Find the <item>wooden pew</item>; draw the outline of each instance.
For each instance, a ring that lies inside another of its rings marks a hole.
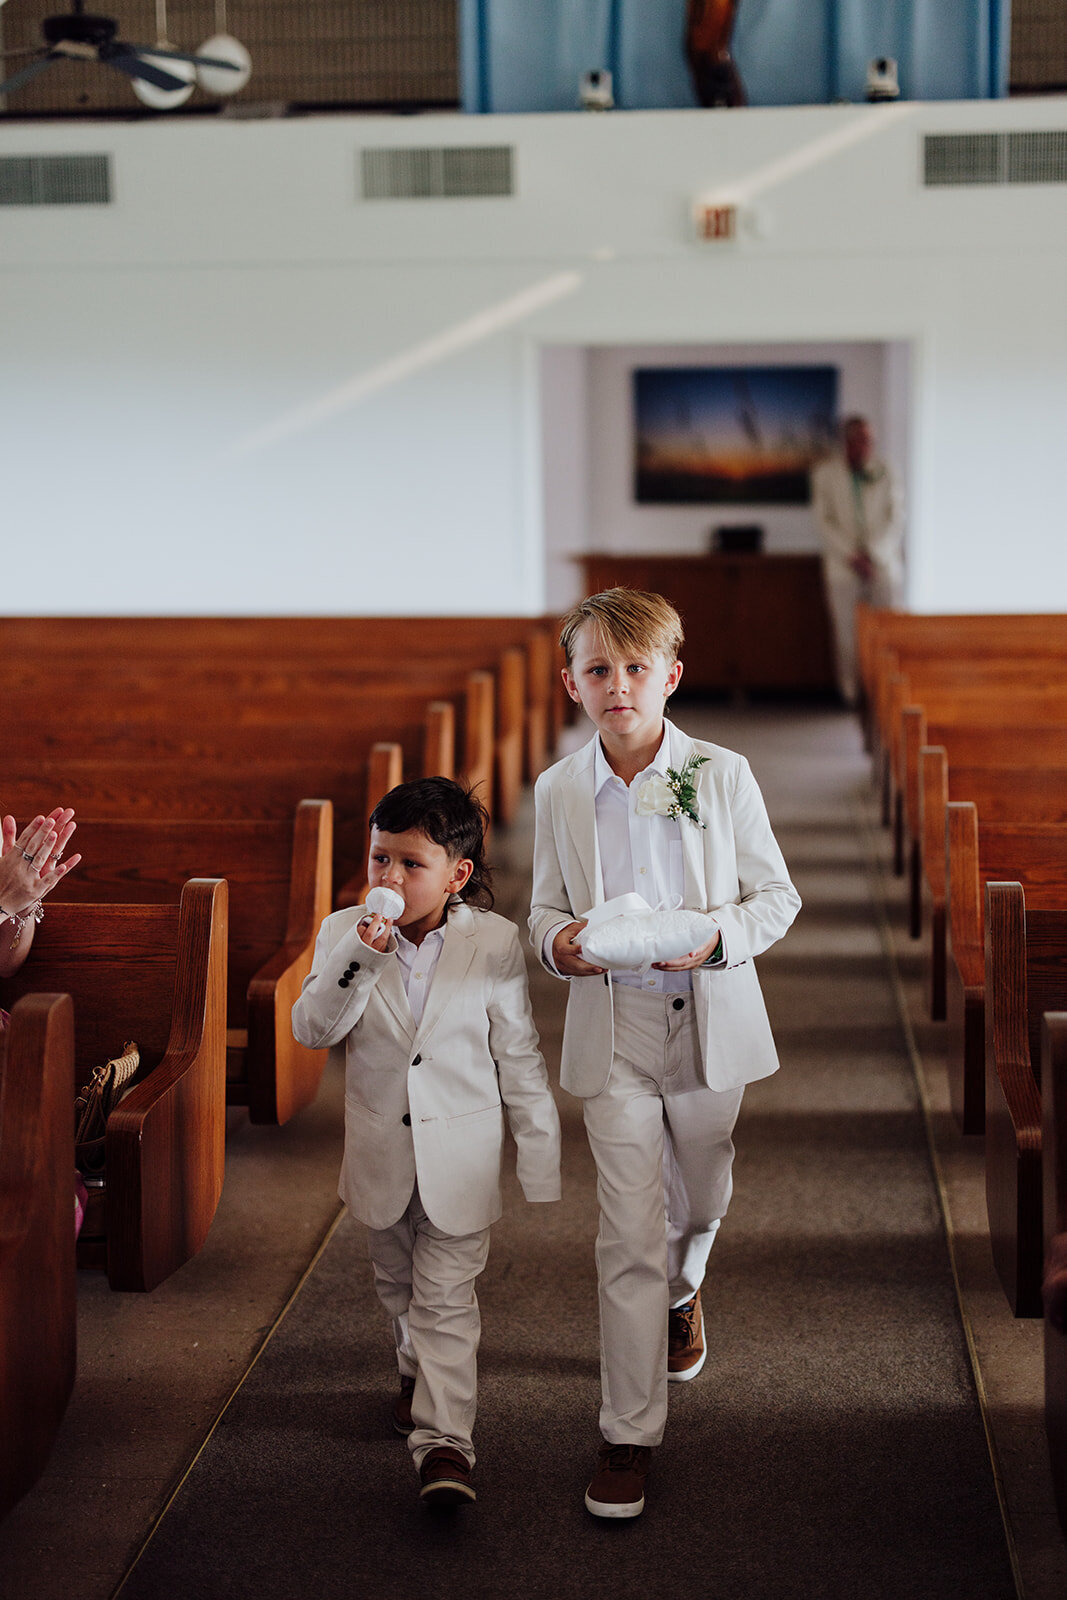
[[[876,779],[882,788],[884,821],[893,828],[895,872],[904,873],[905,803],[909,749],[915,750],[914,735],[909,742],[905,714],[912,707],[924,714],[928,725],[967,723],[972,725],[1067,726],[1067,662],[1063,673],[1049,682],[1047,664],[1020,681],[1018,674],[1005,668],[983,684],[973,680],[960,685],[931,680],[917,686],[902,676],[892,682],[891,706],[884,725],[888,731],[875,761]]]
[[[1067,1007],[1067,897],[1058,909],[1038,910],[1029,907],[1019,882],[989,882],[986,887],[986,1121],[985,1166],[987,1208],[994,1265],[1015,1316],[1042,1315],[1041,1287],[1043,1252],[1042,1183],[1041,1029],[1044,1012]]]
[[[310,967],[319,925],[332,909],[332,808],[329,801],[304,799],[287,820],[121,819],[78,818],[77,846],[84,857],[78,870],[60,882],[49,902],[175,903],[190,877],[225,877],[228,885],[227,1026],[227,1104],[247,1106],[252,1123],[282,1124],[316,1097],[326,1057],[324,1051],[308,1051],[292,1038],[291,1010]]]
[[[0,1035],[0,1440],[0,1519],[40,1477],[66,1409],[76,1375],[76,1330],[74,1179],[74,1009],[68,994],[40,993],[25,996],[13,1006],[9,1030]]]
[[[989,881],[1012,880],[1024,884],[1030,906],[1041,911],[1067,903],[1067,870],[1064,866],[1067,831],[1060,826],[985,824],[972,802],[950,802],[947,808],[946,846],[947,940],[946,979],[947,1001],[946,1067],[952,1113],[964,1134],[981,1134],[985,1128],[985,1040],[987,992],[985,966],[985,886]]]
[[[122,781],[122,763],[135,767],[139,756],[159,776],[164,815],[185,815],[196,800],[175,800],[175,789],[211,791],[244,778],[245,797],[235,815],[245,815],[258,794],[283,782],[285,811],[311,790],[333,800],[337,817],[338,864],[344,881],[356,868],[348,851],[345,824],[357,820],[359,863],[365,851],[362,823],[367,811],[366,763],[373,745],[385,741],[400,744],[406,771],[460,775],[476,786],[487,808],[493,813],[497,767],[495,679],[490,671],[468,671],[459,703],[449,711],[440,700],[403,699],[403,715],[411,720],[398,727],[391,717],[397,697],[327,700],[326,711],[280,699],[269,708],[258,707],[255,721],[230,723],[225,705],[213,717],[210,702],[188,702],[181,693],[113,703],[104,692],[87,694],[80,717],[67,696],[62,703],[72,714],[41,733],[36,709],[29,707],[5,752],[6,771],[33,770],[46,760],[52,768],[64,758],[76,782],[112,763],[117,785]],[[513,698],[509,713],[517,720],[501,730],[510,781],[498,820],[509,821],[517,804],[523,731],[522,708]],[[79,809],[116,815],[112,805],[87,807],[83,798]],[[143,791],[151,774],[142,769],[132,786]],[[458,735],[463,741],[458,758],[447,742]],[[278,800],[272,794],[268,814],[277,814]],[[206,814],[229,815],[209,804]]]
[[[4,805],[17,817],[33,816],[54,788],[79,815],[99,819],[133,817],[144,819],[289,819],[309,789],[332,799],[334,810],[334,904],[342,904],[353,879],[364,880],[367,843],[367,817],[382,792],[400,779],[404,759],[400,747],[382,740],[368,745],[353,766],[344,757],[292,762],[274,757],[267,739],[256,760],[194,763],[177,756],[146,761],[97,757],[8,761],[4,769]]]
[[[857,609],[857,645],[861,678],[868,701],[873,695],[879,656],[893,650],[901,664],[916,654],[974,657],[988,654],[1049,656],[1067,649],[1067,617],[1063,613],[1043,614],[1017,613],[958,613],[922,614],[861,604]]]
[[[93,1068],[121,1052],[124,1041],[135,1040],[142,1054],[137,1082],[109,1117],[106,1135],[106,1179],[102,1227],[88,1211],[76,1251],[79,1265],[106,1269],[113,1289],[150,1290],[190,1259],[205,1241],[221,1192],[224,1170],[226,1037],[226,882],[200,878],[186,883],[178,905],[49,904],[26,963],[4,986],[10,996],[63,989],[73,997],[76,1033],[76,1078],[79,1086],[88,1080]]]
[[[925,922],[930,927],[929,958],[931,1019],[945,1019],[947,866],[946,839],[948,804],[967,800],[974,804],[987,831],[986,844],[996,860],[1003,860],[1003,851],[995,842],[999,828],[1035,826],[1034,851],[1027,850],[1020,866],[1026,885],[1039,889],[1047,878],[1058,879],[1067,869],[1067,834],[1060,830],[1058,847],[1056,827],[1063,815],[1067,786],[1067,767],[1032,769],[1024,764],[984,767],[951,764],[944,746],[924,746],[920,752],[921,790],[921,848],[909,851],[910,932],[919,937]],[[987,734],[992,753],[1000,754],[996,727]],[[1010,756],[1013,741],[1006,739],[1004,749]]]
[[[189,619],[175,627],[176,619],[17,619],[2,635],[11,655],[0,658],[0,688],[38,704],[43,685],[62,686],[72,719],[75,713],[71,683],[82,685],[91,720],[105,695],[109,723],[122,722],[138,716],[166,725],[172,719],[165,707],[136,711],[154,694],[190,696],[185,721],[254,723],[281,715],[295,722],[341,721],[345,703],[355,711],[408,693],[434,699],[477,696],[484,691],[470,685],[471,672],[491,671],[505,691],[497,696],[499,754],[496,805],[503,821],[513,816],[516,763],[528,773],[540,770],[551,731],[554,664],[550,635],[530,619],[377,619],[306,619],[254,619]],[[492,810],[488,758],[482,756],[472,778],[487,785],[484,798]],[[52,740],[61,741],[65,732],[57,728]]]
[[[493,666],[501,651],[545,634],[553,641],[558,627],[554,618],[493,616],[347,616],[195,617],[20,616],[1,619],[5,655],[13,662],[110,662],[138,671],[155,662],[178,663],[196,659],[213,664],[292,664],[313,668],[324,662],[395,661],[453,661],[475,670]]]
[[[939,810],[948,800],[972,798],[962,787],[955,769],[1046,769],[1057,767],[1067,770],[1067,725],[1057,722],[1020,727],[1013,720],[1006,723],[986,718],[979,724],[929,723],[922,706],[907,706],[902,712],[903,772],[903,829],[905,864],[909,887],[909,928],[914,938],[922,933],[923,879],[929,839],[935,841],[937,853],[942,852],[943,816]],[[942,751],[943,781],[938,782],[942,769],[926,761],[926,752],[931,749]],[[934,784],[930,795],[925,791],[928,780]]]
[[[1045,1014],[1042,1027],[1041,1070],[1043,1208],[1046,1263],[1051,1265],[1054,1259],[1067,1270],[1067,1009]],[[1045,1424],[1055,1498],[1062,1531],[1067,1538],[1067,1335],[1055,1327],[1046,1315],[1044,1334]]]

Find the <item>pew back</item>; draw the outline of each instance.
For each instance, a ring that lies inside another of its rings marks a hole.
[[[62,1420],[74,1382],[76,1354],[73,1100],[74,1094],[74,1026],[72,1001],[67,994],[40,993],[24,996],[12,1009],[10,1028],[0,1036],[0,1439],[0,1519],[39,1478]]]
[[[1042,1112],[1040,1096],[1041,1023],[1045,1011],[1067,1006],[1067,902],[1056,909],[1035,910],[1028,907],[1021,883],[1003,881],[986,884],[985,990],[986,1096],[985,1172],[987,1207],[994,1264],[1015,1316],[1040,1316],[1043,1243],[1042,1212]]]
[[[1045,1014],[1042,1031],[1041,1074],[1044,1241],[1047,1261],[1050,1257],[1055,1239],[1059,1262],[1064,1263],[1067,1237],[1067,1008]],[[1067,1538],[1067,1336],[1046,1320],[1044,1332],[1045,1424],[1056,1504],[1062,1531]]]
[[[94,1234],[85,1227],[77,1247],[80,1265],[106,1267],[112,1288],[150,1290],[197,1252],[205,1239],[220,1196],[224,1171],[225,1093],[226,882],[196,878],[185,885],[178,905],[50,904],[26,964],[5,985],[17,997],[35,990],[57,990],[61,981],[74,1000],[77,1084],[86,1082],[95,1066],[121,1053],[125,1040],[138,1043],[142,1063],[135,1085],[110,1115],[106,1136],[107,1179],[104,1233]]]
[[[290,818],[269,820],[214,820],[78,819],[77,846],[84,860],[55,890],[52,901],[176,904],[186,881],[193,876],[226,878],[229,888],[227,979],[227,1102],[247,1106],[253,1123],[283,1123],[316,1096],[326,1052],[307,1050],[293,1039],[289,1012],[310,969],[317,929],[332,907],[332,807],[327,800],[302,800]]]

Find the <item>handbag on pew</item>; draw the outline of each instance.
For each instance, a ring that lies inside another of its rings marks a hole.
[[[123,1047],[123,1054],[95,1068],[89,1080],[78,1093],[75,1100],[75,1166],[85,1177],[99,1177],[103,1175],[105,1160],[105,1135],[108,1116],[132,1085],[132,1080],[140,1064],[139,1049],[135,1042],[127,1041]]]

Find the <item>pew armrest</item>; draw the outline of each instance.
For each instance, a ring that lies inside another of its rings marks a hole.
[[[161,1062],[131,1090],[109,1117],[106,1138],[108,1185],[108,1272],[113,1289],[150,1290],[199,1250],[206,1237],[221,1194],[225,1163],[227,887],[224,879],[190,879],[182,891],[178,917],[178,950],[169,1041]]]
[[[988,1220],[994,1264],[1015,1316],[1039,1316],[1042,1243],[1041,1206],[1041,1104],[1030,1055],[1028,1028],[1026,915],[1022,885],[1016,882],[988,882],[985,894],[985,1014],[986,1070],[985,1171]]]
[[[0,1519],[37,1480],[46,1463],[74,1383],[76,1351],[73,1101],[74,1091],[73,1005],[69,995],[38,993],[24,996],[13,1008],[0,1069],[0,1439]]]
[[[984,938],[979,877],[978,846],[978,821],[976,807],[971,802],[949,802],[946,807],[945,852],[945,874],[949,932],[952,956],[965,987],[981,989],[984,981]]]

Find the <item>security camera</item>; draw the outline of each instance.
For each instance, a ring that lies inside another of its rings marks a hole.
[[[866,82],[866,101],[871,102],[894,100],[900,96],[897,61],[892,58],[873,58],[868,64]]]
[[[581,75],[579,86],[580,102],[585,110],[603,110],[612,109],[614,105],[612,72],[600,68]]]

